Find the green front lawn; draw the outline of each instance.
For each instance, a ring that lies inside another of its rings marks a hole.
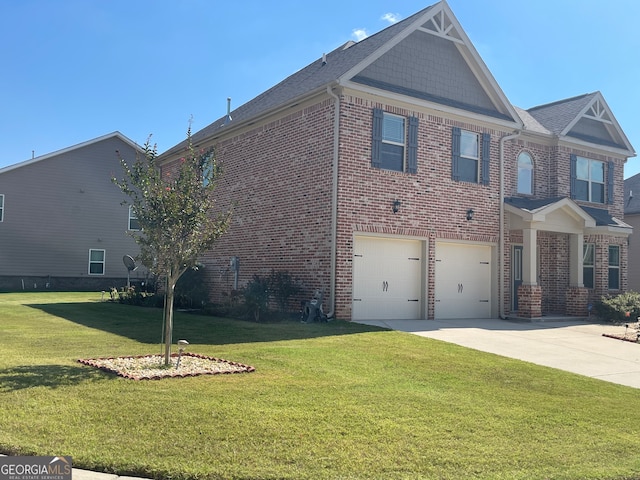
[[[343,322],[309,325],[296,323],[260,324],[177,313],[174,339],[185,338],[190,342],[189,351],[255,366],[253,373],[144,381],[126,380],[77,363],[79,358],[161,353],[161,311],[101,302],[99,293],[0,294],[0,452],[11,454],[72,455],[75,467],[122,474],[179,479],[640,479],[640,390],[620,386],[408,334]]]

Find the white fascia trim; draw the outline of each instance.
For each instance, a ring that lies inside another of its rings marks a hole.
[[[622,236],[629,237],[633,232],[633,227],[601,226],[590,228],[585,228],[584,232],[585,234],[602,235]]]
[[[448,106],[400,94],[367,86],[350,81],[344,81],[340,83],[346,88],[373,96],[379,97],[383,97],[387,100],[401,103],[412,109],[427,109],[441,112],[450,116],[463,117],[465,120],[470,119],[483,123],[489,123],[503,127],[511,130],[521,128],[521,123],[498,118]]]
[[[624,149],[592,143],[573,137],[568,137],[562,137],[558,138],[558,146],[573,148],[579,147],[600,154],[607,156],[616,156],[624,159],[634,157],[636,156],[636,151]]]

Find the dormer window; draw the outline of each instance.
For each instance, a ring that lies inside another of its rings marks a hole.
[[[518,157],[518,162],[517,166],[518,170],[517,187],[517,194],[532,195],[533,193],[533,162],[531,156],[526,152],[522,152]]]

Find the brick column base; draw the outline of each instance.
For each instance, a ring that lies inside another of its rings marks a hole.
[[[521,284],[518,289],[518,316],[525,318],[534,318],[542,316],[541,306],[542,304],[542,288],[537,285],[527,285]]]
[[[566,314],[572,316],[588,316],[588,301],[589,293],[588,289],[581,287],[569,287],[566,292]]]

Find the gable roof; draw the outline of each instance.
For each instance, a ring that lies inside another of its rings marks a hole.
[[[351,41],[323,56],[246,103],[192,135],[191,140],[196,145],[221,133],[293,105],[334,85],[338,85],[398,98],[409,98],[444,111],[460,112],[465,115],[487,117],[515,129],[523,128],[532,132],[615,149],[624,156],[635,156],[635,152],[599,91],[523,110],[513,107],[491,74],[445,0],[441,1],[356,43]],[[185,140],[160,155],[163,159],[185,148]],[[443,64],[447,67],[443,76]]]
[[[567,197],[552,197],[540,199],[517,197],[508,197],[504,199],[506,209],[529,221],[544,221],[546,216],[555,211],[561,210],[573,217],[581,219],[586,228],[591,228],[612,229],[621,233],[630,233],[631,227],[622,221],[610,215],[609,210],[600,208],[581,206]]]
[[[349,42],[318,59],[230,113],[231,121],[225,115],[192,135],[191,140],[196,144],[218,133],[224,128],[229,128],[295,103],[303,98],[325,90],[327,86],[340,84],[359,89],[374,89],[410,97],[446,108],[462,110],[469,113],[491,117],[516,128],[522,125],[519,117],[482,60],[446,2],[442,1],[429,7],[358,42]],[[388,67],[388,53],[401,51],[407,68],[416,69],[419,63],[410,54],[416,52],[416,48],[426,62],[414,78],[421,78],[421,82],[407,80],[407,75],[389,78],[389,71],[398,69]],[[429,76],[428,65],[436,60],[447,62],[453,66],[449,76],[443,79]],[[164,157],[181,150],[186,146],[186,140],[163,153]],[[460,86],[451,86],[451,75],[462,80]],[[418,48],[427,44],[437,52]],[[440,55],[437,60],[428,55]]]
[[[568,137],[590,143],[618,149],[630,156],[635,156],[635,151],[606,103],[601,93],[597,92],[582,95],[531,108],[526,111],[530,116],[552,134],[561,137]]]
[[[534,199],[518,197],[509,197],[504,200],[506,209],[520,216],[528,221],[544,222],[547,216],[552,213],[561,210],[566,214],[575,219],[579,220],[587,227],[596,227],[596,220],[577,204],[567,197],[555,197],[540,199]]]
[[[142,152],[142,148],[134,142],[119,132],[117,131],[111,133],[59,150],[43,155],[21,162],[1,168],[0,169],[0,174],[42,161],[54,157],[101,142],[108,139],[113,138],[119,139],[133,148]]]

